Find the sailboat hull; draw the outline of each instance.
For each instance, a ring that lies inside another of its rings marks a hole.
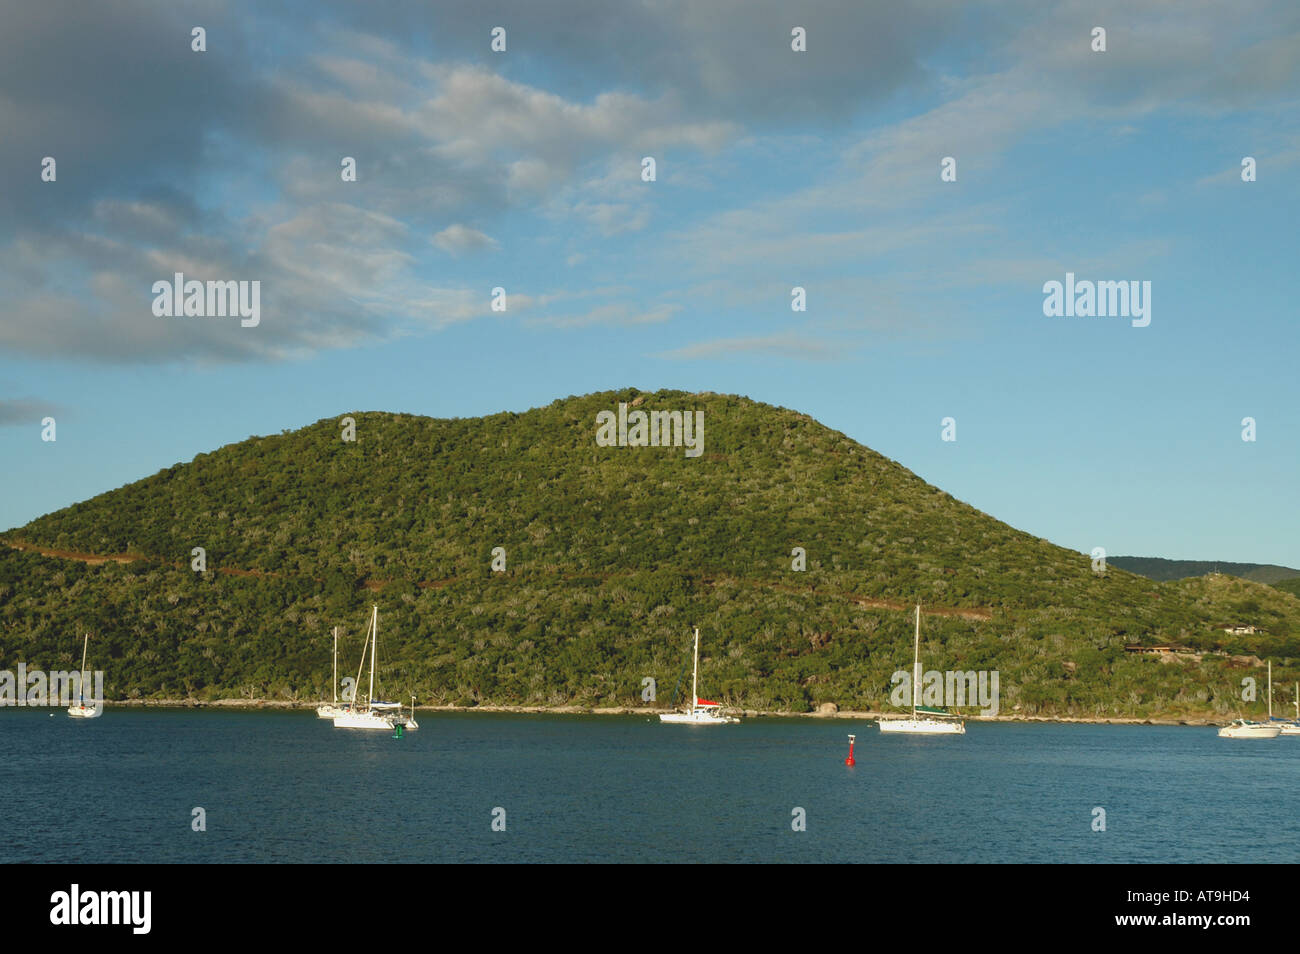
[[[878,722],[879,729],[883,733],[931,734],[940,735],[965,734],[965,727],[963,722],[947,722],[930,719],[883,719]]]
[[[102,707],[70,706],[67,710],[68,717],[86,719],[96,718],[102,713]]]
[[[333,719],[345,713],[346,710],[340,707],[329,704],[323,704],[317,707],[316,712],[319,719]]]
[[[705,725],[716,725],[737,724],[741,721],[736,718],[718,714],[705,710],[696,710],[695,712],[685,713],[666,713],[660,714],[660,722],[670,724]]]
[[[390,730],[395,726],[390,716],[383,716],[373,712],[347,712],[334,718],[333,725],[338,728],[384,730]]]

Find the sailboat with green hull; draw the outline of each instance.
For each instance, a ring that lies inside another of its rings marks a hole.
[[[894,719],[879,719],[878,724],[881,733],[895,733],[941,735],[966,734],[963,720],[952,721],[955,717],[944,709],[916,705],[922,682],[922,674],[919,656],[920,605],[916,607],[913,677],[911,686],[912,718]]]
[[[335,728],[379,730],[391,730],[394,725],[393,716],[387,713],[398,704],[375,701],[375,673],[376,667],[378,626],[377,605],[372,610],[372,620],[358,673],[353,701],[346,710],[341,712],[332,719]],[[360,694],[361,674],[366,665],[367,653],[370,661],[369,687],[362,702],[354,697]]]

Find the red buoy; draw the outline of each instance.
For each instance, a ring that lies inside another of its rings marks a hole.
[[[855,735],[851,734],[849,736],[850,748],[848,756],[845,760],[845,765],[851,767],[855,765],[854,750]]]

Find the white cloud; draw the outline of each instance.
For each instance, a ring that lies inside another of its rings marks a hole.
[[[500,247],[498,242],[484,233],[460,224],[454,224],[436,234],[432,240],[434,245],[448,254],[456,255],[460,253],[488,249],[496,250]]]

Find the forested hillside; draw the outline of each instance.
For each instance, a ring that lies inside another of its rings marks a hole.
[[[643,676],[659,680],[661,700],[671,692],[693,624],[702,626],[708,694],[745,707],[802,711],[828,700],[853,709],[885,706],[892,673],[911,662],[910,604],[922,602],[926,668],[999,669],[1003,711],[1068,715],[1221,714],[1234,710],[1243,664],[1224,655],[1165,661],[1124,652],[1126,643],[1172,643],[1200,650],[1271,654],[1279,682],[1291,680],[1289,657],[1300,656],[1300,598],[1257,583],[1154,582],[1116,568],[1094,574],[1090,558],[1009,527],[929,485],[903,467],[800,414],[733,396],[628,390],[570,398],[524,413],[448,421],[377,412],[340,414],[296,431],[233,444],[7,532],[8,543],[138,560],[94,565],[5,548],[0,553],[0,666],[74,667],[85,630],[110,696],[315,698],[329,693],[330,629],[343,627],[345,660],[356,661],[371,602],[380,606],[382,678],[394,697],[413,691],[423,702],[639,705]],[[703,454],[688,457],[683,447],[596,446],[596,416],[622,401],[634,410],[703,411]],[[1265,628],[1258,637],[1227,635],[1223,628],[1246,622]],[[206,551],[206,572],[190,570],[196,546]],[[355,441],[344,440],[344,416],[355,420]],[[795,548],[806,550],[806,569],[794,570]]]

